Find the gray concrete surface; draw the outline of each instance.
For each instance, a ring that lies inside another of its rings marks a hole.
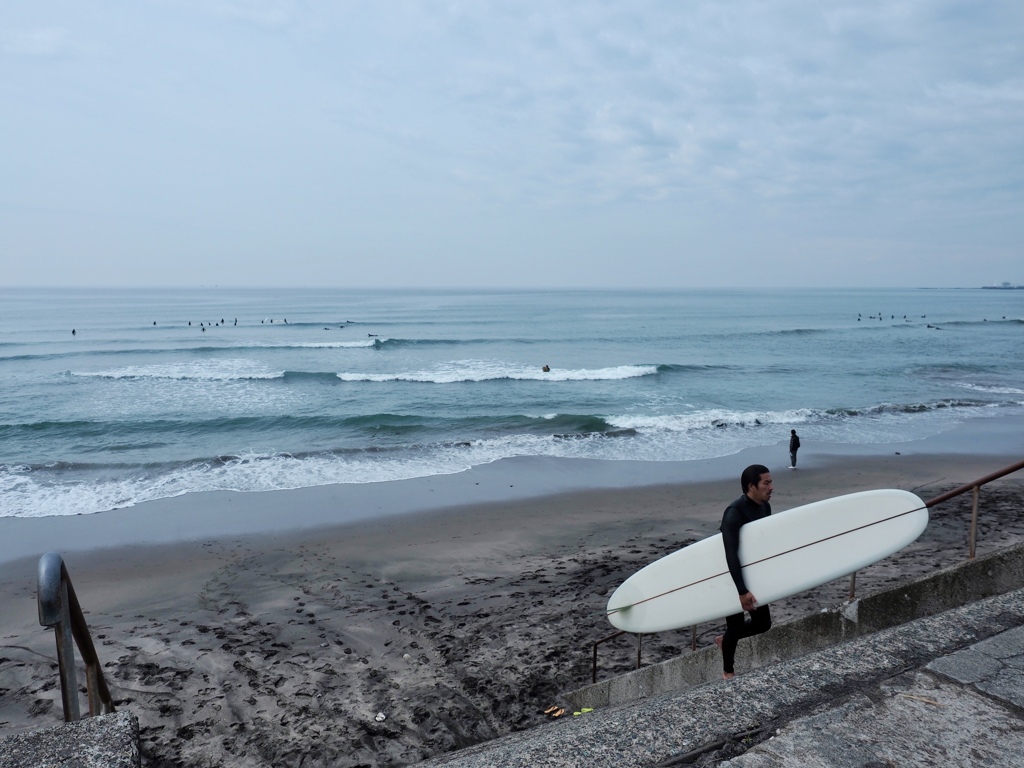
[[[136,717],[126,711],[82,719],[78,721],[11,735],[0,738],[0,768],[140,768],[140,757],[138,743],[139,727]]]
[[[807,766],[1019,766],[1024,764],[1024,712],[1020,707],[1024,667],[1024,590],[1015,590],[753,671],[729,681],[716,681],[675,693],[651,697],[631,704],[604,708],[428,761],[421,765],[457,768],[563,766],[633,768],[676,765],[730,765],[746,767]]]
[[[911,674],[900,675],[865,694],[857,694],[846,703],[789,723],[776,736],[722,765],[737,768],[858,768],[862,766],[1024,766],[1024,627],[1018,627],[957,652],[939,658]]]
[[[737,672],[743,674],[764,666],[799,657],[810,652],[988,597],[1024,587],[1024,547],[1017,547],[951,566],[929,575],[835,608],[775,627],[769,633],[741,641],[737,657]],[[718,679],[721,673],[721,654],[716,648],[706,648],[598,682],[565,694],[573,709],[618,705],[703,684]]]

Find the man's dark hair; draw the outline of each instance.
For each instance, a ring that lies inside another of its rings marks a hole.
[[[741,485],[743,493],[746,494],[747,490],[750,485],[757,485],[762,475],[770,473],[768,468],[759,464],[753,464],[744,469],[741,475]]]

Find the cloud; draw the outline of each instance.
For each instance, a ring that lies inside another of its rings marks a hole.
[[[162,4],[179,12],[183,11],[198,16],[207,15],[214,18],[239,22],[270,30],[289,28],[295,24],[301,12],[300,5],[290,0],[163,0]]]
[[[632,232],[639,251],[665,254],[679,243],[700,244],[711,276],[719,253],[735,254],[776,242],[778,252],[832,252],[844,260],[865,242],[873,253],[928,252],[971,241],[982,226],[993,252],[1020,240],[1024,107],[1024,56],[1017,40],[1024,16],[1020,3],[916,0],[819,3],[801,0],[715,2],[479,0],[303,3],[280,0],[162,0],[101,7],[88,15],[69,3],[0,11],[0,27],[18,31],[0,35],[0,51],[19,60],[0,90],[9,105],[10,140],[4,160],[19,193],[0,193],[0,208],[83,212],[125,222],[125,243],[138,243],[148,222],[168,221],[168,246],[213,253],[193,232],[208,231],[221,251],[245,241],[313,243],[329,252],[389,253],[395,262],[440,253],[466,267],[490,231],[513,251],[548,247],[615,260]],[[34,233],[15,223],[16,242],[29,249]],[[69,60],[91,50],[86,67]]]
[[[76,47],[71,44],[71,35],[67,29],[56,27],[47,27],[28,30],[17,30],[0,33],[0,52],[14,56],[47,57],[61,56],[74,52]]]

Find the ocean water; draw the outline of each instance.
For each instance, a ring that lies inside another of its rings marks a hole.
[[[679,462],[720,456],[785,440],[795,427],[805,443],[879,444],[924,438],[967,419],[1024,415],[1024,291],[975,290],[493,291],[252,290],[212,289],[0,289],[0,516],[43,516],[91,513],[196,491],[227,490],[254,492],[338,483],[369,483],[459,472],[506,457],[522,455]]]

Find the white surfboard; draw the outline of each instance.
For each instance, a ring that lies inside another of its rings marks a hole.
[[[867,491],[832,498],[784,511],[742,526],[739,553],[747,587],[762,606],[842,577],[876,562],[910,544],[925,530],[929,514],[923,501],[913,493],[892,489]],[[728,571],[722,537],[720,532],[657,560],[628,578],[611,596],[607,604],[608,618],[615,627],[629,632],[650,633],[671,630],[721,618],[742,611],[735,585]]]

